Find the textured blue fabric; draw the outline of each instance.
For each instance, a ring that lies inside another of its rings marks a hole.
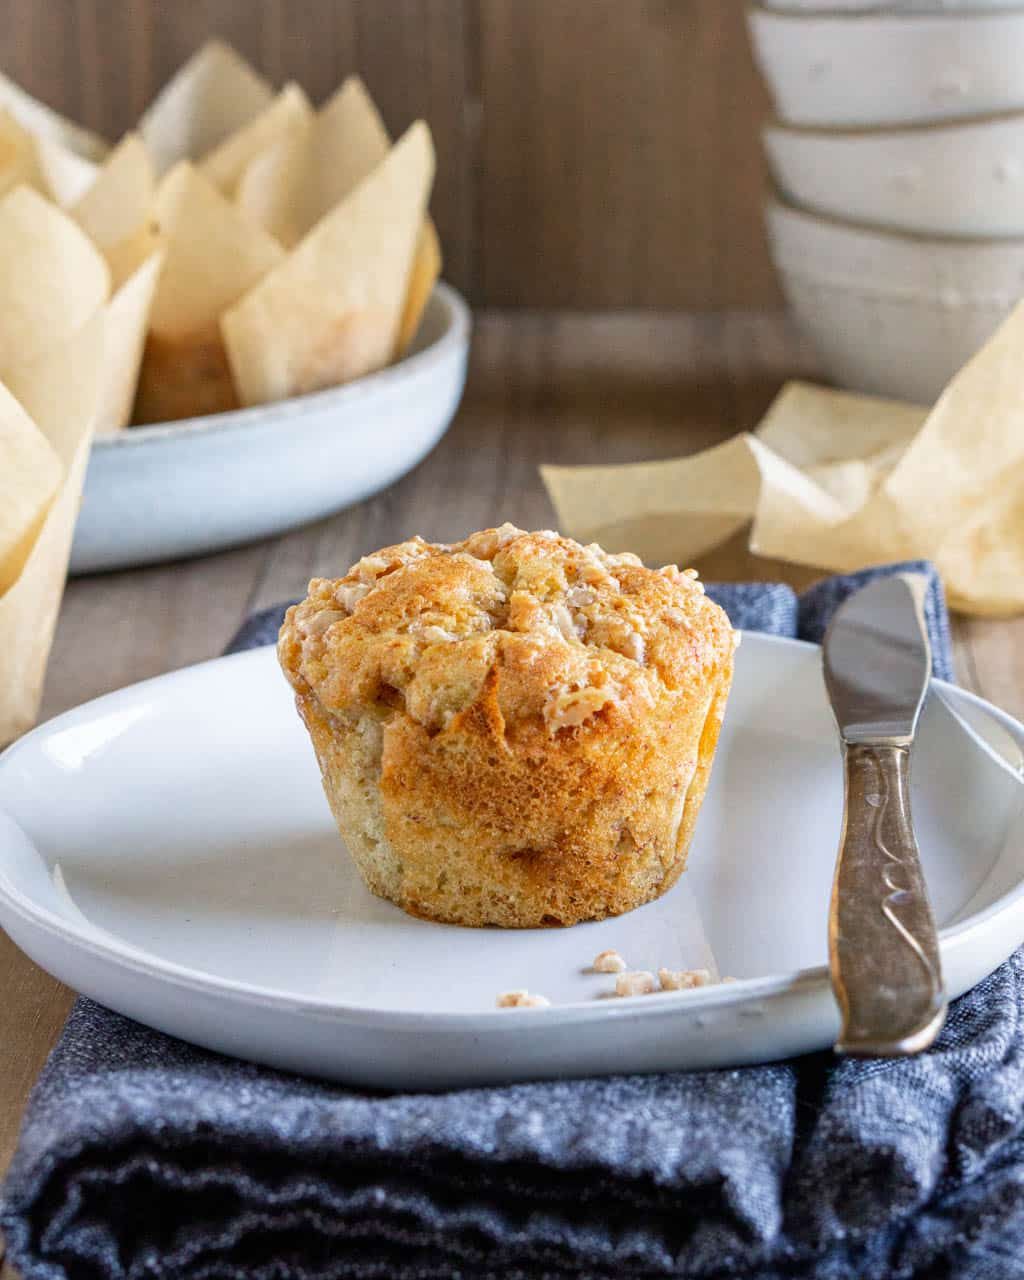
[[[713,1280],[845,1280],[886,1277],[1003,1280],[1024,1275],[1024,960],[1019,953],[954,1006],[937,1047],[912,1061],[837,1062],[825,1053],[782,1064],[728,1071],[529,1084],[428,1095],[372,1093],[301,1079],[217,1056],[152,1032],[89,1001],[79,1001],[33,1095],[5,1190],[2,1219],[12,1258],[28,1280],[363,1278],[413,1280],[693,1276]],[[710,587],[739,625],[816,638],[852,582],[836,578],[800,598],[779,585]],[[949,639],[941,589],[934,582],[929,610],[936,671],[949,674]],[[269,641],[281,620],[279,608],[250,621],[235,648]]]
[[[934,674],[942,679],[953,681],[952,646],[948,614],[941,581],[931,565],[924,561],[906,561],[823,579],[803,593],[798,602],[797,633],[801,638],[821,644],[829,619],[842,602],[850,595],[878,577],[903,572],[923,573],[929,578],[929,585],[925,599],[924,614],[931,640]]]

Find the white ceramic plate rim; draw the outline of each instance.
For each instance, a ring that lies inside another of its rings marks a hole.
[[[118,967],[190,991],[230,997],[250,1005],[378,1028],[465,1028],[485,1024],[507,1026],[511,1019],[538,1018],[537,1011],[525,1009],[443,1011],[389,1010],[303,998],[273,988],[222,977],[150,955],[112,936],[100,942],[69,926],[65,919],[21,892],[0,866],[0,899],[27,923]],[[726,1006],[806,988],[826,988],[830,982],[827,967],[823,965],[689,991],[689,1006]],[[55,728],[95,712],[129,692],[138,697],[150,686],[171,684],[215,664],[242,664],[265,658],[265,647],[184,668],[116,691],[67,712],[28,733],[0,755],[0,765]],[[563,1004],[544,1011],[545,1021],[553,1018],[570,1025],[656,1014],[679,999],[674,993],[651,993],[639,1009],[636,1001]],[[942,944],[965,944],[991,921],[1012,910],[1024,897],[1024,879],[982,910],[939,931]],[[969,703],[996,721],[1024,748],[1024,725],[979,696],[937,678],[932,683],[937,690]],[[816,650],[818,645],[764,633],[751,633],[758,644]]]
[[[277,427],[285,420],[351,403],[401,379],[417,374],[430,365],[442,362],[453,350],[467,345],[471,327],[471,314],[468,304],[452,286],[439,281],[432,292],[432,299],[440,301],[446,312],[446,327],[441,336],[423,349],[401,358],[398,362],[344,385],[263,405],[146,426],[130,427],[113,434],[95,437],[93,452],[115,449],[138,448],[159,443],[170,437],[221,434],[269,425]]]

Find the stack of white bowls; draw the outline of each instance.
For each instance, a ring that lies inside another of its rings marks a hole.
[[[771,250],[790,306],[819,349],[825,369],[840,385],[928,404],[1024,294],[1024,0],[766,0],[748,11],[755,55],[774,99],[776,117],[765,126],[764,139],[776,191],[767,206]]]

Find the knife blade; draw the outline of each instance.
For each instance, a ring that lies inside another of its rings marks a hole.
[[[835,614],[823,644],[823,676],[842,741],[845,780],[844,817],[830,906],[829,948],[832,985],[843,1020],[836,1052],[865,1056],[899,1056],[918,1052],[932,1043],[945,1018],[946,1006],[937,935],[912,824],[909,788],[912,749],[918,718],[930,682],[931,656],[922,608],[928,581],[920,575],[907,574],[878,579],[847,599]]]

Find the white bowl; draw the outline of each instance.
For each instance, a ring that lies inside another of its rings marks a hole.
[[[778,115],[789,124],[855,126],[910,123],[1024,109],[1024,10],[929,13],[856,12],[834,13],[786,12],[755,6],[747,11],[755,56],[775,100]]]
[[[1024,240],[974,242],[917,237],[862,228],[810,214],[772,200],[766,210],[770,246],[788,303],[817,349],[825,370],[839,386],[929,405],[954,373],[975,353],[1024,294]]]
[[[452,420],[464,387],[471,324],[468,306],[453,288],[439,283],[427,305],[412,352],[395,365],[344,386],[274,404],[155,426],[132,428],[94,443],[69,568],[76,574],[136,566],[213,551],[276,534],[334,513],[386,487],[412,468],[434,447]]]
[[[775,182],[792,202],[820,213],[885,228],[943,236],[1024,236],[1024,112],[969,121],[854,132],[802,129],[771,123],[764,130],[765,145]]]

